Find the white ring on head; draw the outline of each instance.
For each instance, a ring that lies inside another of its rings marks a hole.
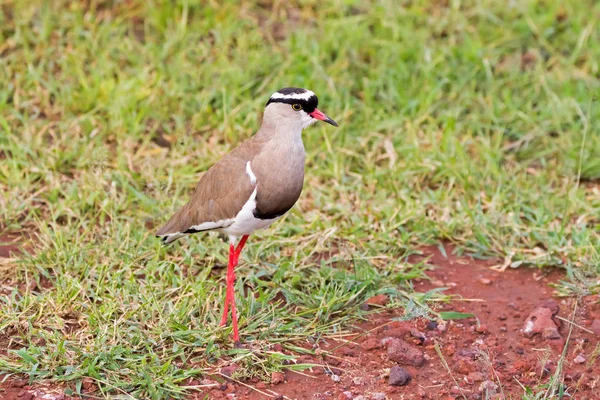
[[[290,99],[305,100],[309,100],[312,96],[316,96],[315,95],[312,91],[308,90],[304,91],[306,92],[301,93],[281,94],[283,93],[275,92],[271,97],[271,99]]]

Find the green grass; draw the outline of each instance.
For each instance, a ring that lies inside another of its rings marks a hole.
[[[305,86],[318,93],[321,108],[341,125],[338,130],[322,124],[305,131],[304,140],[308,152],[305,188],[297,207],[271,229],[253,236],[243,255],[237,282],[242,337],[257,350],[241,354],[248,362],[244,373],[262,376],[283,366],[282,355],[267,351],[277,341],[291,348],[342,330],[365,314],[359,307],[366,297],[382,291],[393,295],[393,305],[424,313],[424,296],[413,293],[410,280],[424,273],[423,266],[407,264],[407,256],[423,245],[450,241],[458,251],[505,259],[511,266],[564,267],[568,273],[561,291],[598,290],[600,259],[600,5],[592,0],[499,2],[491,0],[467,1],[353,1],[227,2],[185,1],[89,1],[34,1],[4,0],[0,10],[0,230],[33,234],[34,252],[18,261],[0,265],[0,340],[13,350],[0,354],[0,371],[25,373],[33,378],[77,382],[85,375],[96,379],[104,395],[124,393],[155,399],[181,395],[184,379],[201,374],[222,356],[240,354],[230,346],[230,330],[219,328],[227,247],[217,236],[197,236],[164,249],[151,230],[187,200],[201,172],[258,129],[263,105],[273,91],[285,86]]]

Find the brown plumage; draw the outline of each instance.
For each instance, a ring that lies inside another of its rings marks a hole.
[[[262,125],[257,134],[232,151],[207,171],[200,180],[188,203],[175,213],[155,234],[167,244],[184,236],[199,232],[213,230],[227,234],[230,239],[230,253],[228,267],[225,308],[221,324],[226,324],[228,307],[232,308],[234,339],[238,340],[237,320],[233,290],[234,270],[243,247],[249,235],[256,230],[268,227],[291,208],[300,196],[303,187],[305,152],[301,136],[302,130],[319,119],[336,126],[335,122],[317,109],[318,98],[310,91],[298,88],[285,88],[273,94],[266,106]],[[242,237],[236,248],[234,244]]]

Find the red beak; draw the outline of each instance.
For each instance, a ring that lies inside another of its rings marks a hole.
[[[335,121],[330,118],[325,114],[319,110],[315,108],[314,112],[309,113],[310,116],[316,119],[321,120],[332,125],[336,127],[338,127],[338,125]]]

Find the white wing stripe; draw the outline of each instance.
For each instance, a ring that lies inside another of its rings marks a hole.
[[[246,172],[250,179],[251,184],[256,184],[257,180],[257,179],[253,172],[251,168],[250,162],[249,160],[246,164]]]

